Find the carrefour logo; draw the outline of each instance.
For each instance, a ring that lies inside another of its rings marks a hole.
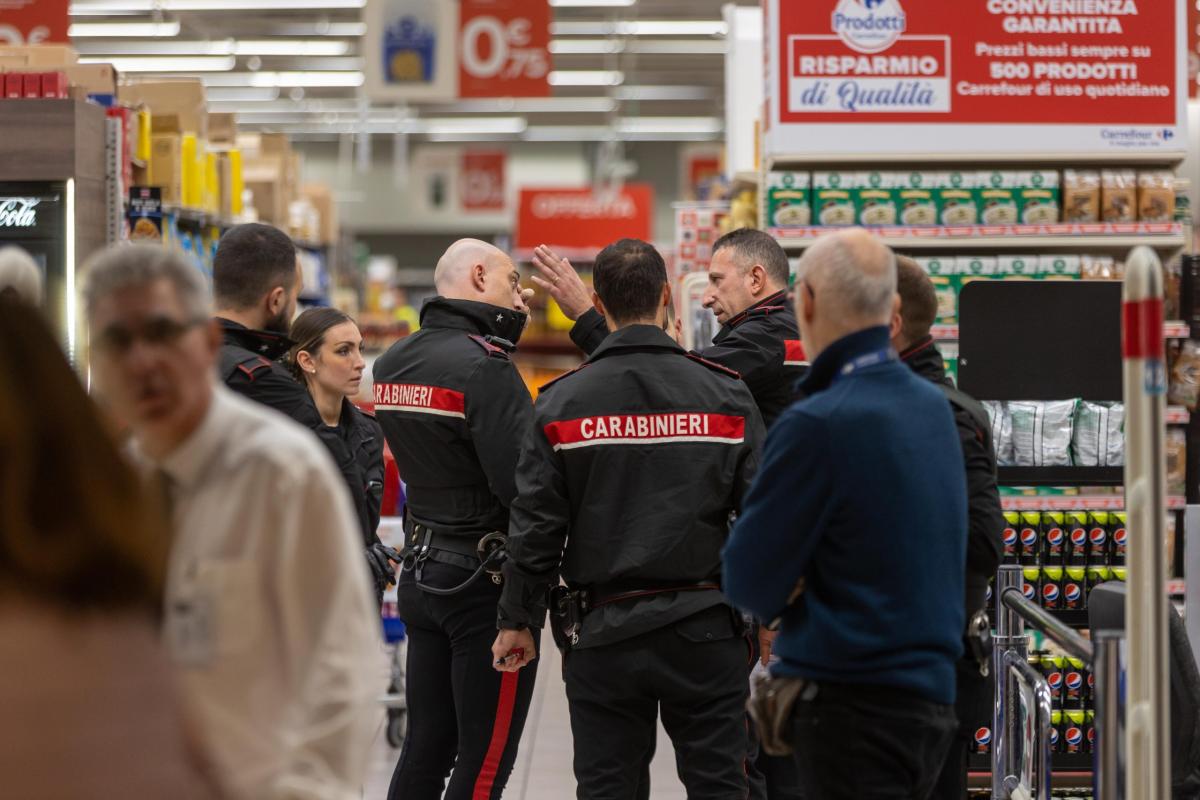
[[[832,29],[848,47],[863,53],[878,53],[891,47],[906,29],[906,16],[898,0],[840,0],[832,16]]]

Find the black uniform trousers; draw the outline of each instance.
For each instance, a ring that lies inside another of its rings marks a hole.
[[[748,697],[749,649],[728,608],[721,604],[659,629],[612,644],[573,650],[565,656],[564,671],[574,744],[574,763],[578,800],[635,800],[644,789],[644,769],[656,739],[658,712],[675,749],[677,770],[691,800],[745,800],[748,790],[745,703]]]
[[[980,674],[978,662],[971,658],[963,658],[957,664],[957,688],[955,710],[958,721],[958,728],[953,739],[940,776],[930,800],[964,800],[967,796],[967,778],[969,751],[978,727],[992,727],[992,683]]]
[[[420,590],[410,569],[400,574],[398,590],[399,611],[407,633],[406,690],[409,729],[390,786],[388,800],[494,800],[500,798],[513,766],[531,700],[539,659],[515,673],[500,673],[493,669],[491,648],[496,636],[496,617],[500,588],[485,574],[461,592],[445,597]],[[423,569],[422,584],[439,588],[455,587],[470,575],[469,570],[428,560]]]
[[[927,800],[940,773],[956,726],[953,706],[931,703],[906,690],[892,687],[821,683],[813,700],[798,700],[793,724],[793,744],[806,800]]]

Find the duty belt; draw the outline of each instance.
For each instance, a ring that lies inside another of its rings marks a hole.
[[[507,555],[505,550],[506,536],[499,532],[489,532],[477,539],[466,536],[440,533],[420,523],[410,522],[402,555],[402,570],[412,570],[418,588],[429,593],[445,596],[456,594],[464,590],[486,573],[496,585],[502,584],[501,566]],[[471,575],[459,585],[446,589],[429,586],[423,583],[423,567],[428,559],[473,571]]]
[[[673,592],[702,591],[720,591],[720,585],[713,581],[696,581],[678,582],[646,580],[637,582],[625,581],[597,584],[581,588],[570,588],[562,585],[551,588],[549,592],[549,613],[551,620],[551,630],[557,645],[564,653],[578,644],[583,618],[587,613],[606,605],[622,601],[643,598]]]

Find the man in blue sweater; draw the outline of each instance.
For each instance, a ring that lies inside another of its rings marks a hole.
[[[724,553],[724,590],[732,602],[766,620],[780,620],[775,674],[805,679],[792,719],[793,743],[808,800],[857,800],[863,797],[923,800],[930,792],[954,732],[955,662],[959,658],[964,627],[964,568],[967,522],[965,475],[955,422],[944,394],[901,363],[889,342],[888,324],[897,305],[895,254],[866,231],[850,230],[822,237],[801,259],[796,305],[803,340],[813,366],[800,386],[805,397],[785,411],[768,435],[761,468]]]

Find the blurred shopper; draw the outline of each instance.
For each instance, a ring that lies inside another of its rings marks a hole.
[[[235,392],[279,411],[312,430],[319,430],[324,424],[304,384],[295,380],[281,361],[294,343],[289,334],[303,280],[294,243],[286,234],[270,225],[249,223],[232,228],[222,236],[213,263],[213,290],[217,309],[216,316],[223,338],[218,365],[219,377]]]
[[[671,293],[663,258],[646,242],[624,239],[603,249],[595,261],[596,306],[611,332],[584,366],[542,387],[517,473],[519,493],[513,508],[494,656],[499,669],[517,671],[536,658],[537,630],[545,620],[547,590],[558,586],[560,571],[567,589],[555,589],[551,623],[558,643],[567,650],[564,672],[571,717],[579,798],[634,800],[643,781],[641,768],[655,740],[658,712],[675,746],[679,772],[690,800],[744,798],[748,791],[745,703],[749,688],[749,649],[741,616],[732,610],[720,590],[720,549],[756,466],[763,428],[751,394],[735,372],[686,352],[664,332]]]
[[[0,247],[0,298],[16,299],[30,306],[37,308],[41,305],[43,293],[43,277],[41,271],[32,256],[25,250],[14,245]]]
[[[955,707],[959,727],[932,798],[939,800],[963,800],[967,795],[967,761],[969,748],[978,727],[991,725],[991,699],[985,674],[981,670],[990,660],[979,634],[990,629],[985,610],[988,581],[995,575],[1002,556],[1004,519],[997,486],[995,456],[987,413],[977,401],[955,388],[945,372],[943,358],[930,333],[937,311],[937,296],[928,275],[911,258],[897,257],[898,292],[902,304],[891,323],[891,340],[901,359],[918,375],[938,385],[950,402],[958,430],[966,473],[968,512],[968,534],[966,547],[965,606],[968,622],[964,640],[964,653],[957,666],[957,691]]]
[[[164,635],[188,698],[220,767],[237,793],[249,798],[357,798],[376,724],[374,670],[380,651],[378,612],[370,598],[353,511],[330,458],[309,433],[277,414],[236,395],[213,381],[221,331],[212,323],[202,276],[176,252],[153,246],[128,246],[103,253],[89,265],[85,302],[90,325],[96,386],[134,432],[134,455],[152,473],[171,510],[174,531],[167,574]]]
[[[214,798],[213,776],[205,774],[195,743],[188,736],[168,661],[157,639],[154,620],[161,603],[169,537],[154,504],[143,497],[137,477],[122,461],[45,323],[33,309],[0,297],[0,588],[0,720],[0,772],[4,796],[18,798]]]
[[[741,228],[724,235],[714,243],[709,272],[709,283],[702,304],[713,312],[721,327],[711,346],[697,350],[699,355],[738,372],[752,392],[764,422],[769,427],[794,398],[794,387],[807,366],[794,312],[786,300],[789,277],[789,263],[785,252],[774,238],[761,231]],[[545,276],[532,278],[558,302],[566,316],[577,322],[569,335],[585,353],[593,353],[609,334],[603,318],[593,306],[590,293],[568,261],[544,246],[535,249],[533,264]]]
[[[798,759],[805,796],[814,800],[871,797],[924,798],[931,792],[954,732],[955,664],[962,651],[964,568],[967,513],[962,454],[953,417],[943,393],[902,365],[890,345],[888,327],[898,304],[894,255],[877,238],[857,229],[823,237],[801,258],[796,314],[813,364],[801,387],[808,398],[791,406],[770,431],[760,471],[725,550],[724,587],[731,600],[766,621],[782,618],[773,673],[798,691],[794,708],[782,716]]]
[[[419,331],[395,343],[374,365],[375,409],[407,488],[405,559],[399,581],[399,610],[408,634],[407,683],[408,733],[388,791],[390,800],[433,800],[444,796],[448,800],[492,800],[501,796],[514,762],[534,686],[535,671],[501,677],[489,664],[500,592],[499,558],[491,548],[502,546],[513,501],[519,445],[533,415],[529,393],[509,356],[527,323],[527,306],[512,259],[490,244],[468,238],[452,244],[439,261],[434,274],[438,295],[422,307]]]
[[[359,409],[350,399],[358,394],[365,365],[362,350],[363,338],[354,320],[343,312],[332,308],[313,308],[304,312],[294,321],[291,332],[297,343],[289,351],[288,362],[296,378],[306,385],[321,416],[324,428],[322,439],[328,446],[333,445],[335,461],[349,490],[357,516],[377,599],[381,601],[384,591],[394,580],[397,553],[381,543],[377,535],[384,484],[383,432],[375,418]]]

